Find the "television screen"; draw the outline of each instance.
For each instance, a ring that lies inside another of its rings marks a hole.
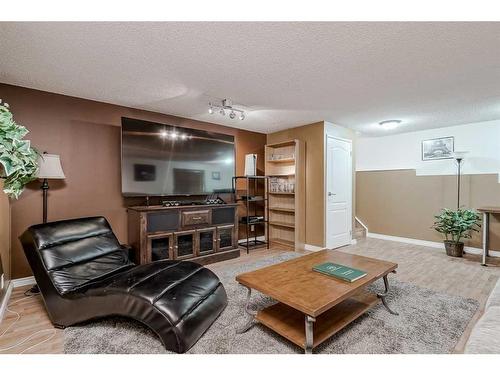
[[[127,196],[203,195],[232,192],[232,178],[235,173],[235,156],[234,137],[222,134],[161,124],[126,118],[122,118],[122,193]]]

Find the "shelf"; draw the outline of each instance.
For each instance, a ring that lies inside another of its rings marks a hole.
[[[274,238],[270,238],[269,242],[271,243],[275,242],[274,243],[288,247],[294,248],[295,246],[294,241],[284,240],[286,239]]]
[[[295,144],[296,144],[294,140],[289,140],[291,141],[286,141],[272,144],[268,144],[266,145],[267,147],[276,148],[286,147],[291,146],[295,146]]]
[[[356,294],[335,306],[318,317],[314,325],[313,347],[317,346],[339,331],[360,316],[379,302],[379,300],[376,295],[362,292]],[[304,314],[282,303],[278,303],[259,311],[256,316],[256,320],[302,348],[306,347],[306,340],[304,326]]]
[[[267,223],[267,220],[259,220],[261,221],[249,222],[248,225],[260,224],[264,224]],[[247,225],[247,223],[243,221],[241,221],[240,219],[239,224],[243,225]]]
[[[274,163],[278,164],[283,163],[288,163],[295,162],[295,158],[285,158],[283,159],[267,160],[268,163]]]
[[[236,201],[239,202],[252,202],[265,201],[266,199],[262,196],[255,196],[249,199],[243,198],[237,198]]]
[[[272,211],[278,211],[282,212],[295,213],[295,209],[293,208],[275,207],[270,207],[269,210]]]
[[[295,228],[295,224],[293,223],[289,223],[278,221],[270,221],[269,223],[270,225],[283,227],[290,228],[294,229]]]
[[[236,176],[232,178],[234,179],[264,179],[267,177],[265,176],[252,176],[248,175],[250,176]]]
[[[267,243],[266,241],[258,240],[250,240],[249,238],[248,242],[245,240],[238,242],[238,246],[242,247],[246,249],[248,246],[249,250],[251,248],[261,247],[265,245],[267,245]]]
[[[293,192],[269,192],[270,195],[288,195],[292,196],[296,194]]]

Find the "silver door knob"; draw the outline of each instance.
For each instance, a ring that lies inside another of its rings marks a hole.
[[[330,192],[329,193],[328,191],[328,196],[332,196],[337,194]]]

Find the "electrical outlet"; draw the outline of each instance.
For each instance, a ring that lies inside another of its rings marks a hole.
[[[255,226],[253,225],[250,226],[250,230],[252,233],[255,229]]]

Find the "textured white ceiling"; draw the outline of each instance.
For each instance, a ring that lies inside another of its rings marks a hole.
[[[500,119],[500,23],[207,23],[0,23],[0,82],[7,83],[233,126],[267,133],[316,121],[325,120],[358,130],[367,135],[389,134],[376,125],[380,120],[403,119],[401,127],[391,133],[496,119]],[[246,121],[207,114],[207,102],[228,97],[248,111]]]

